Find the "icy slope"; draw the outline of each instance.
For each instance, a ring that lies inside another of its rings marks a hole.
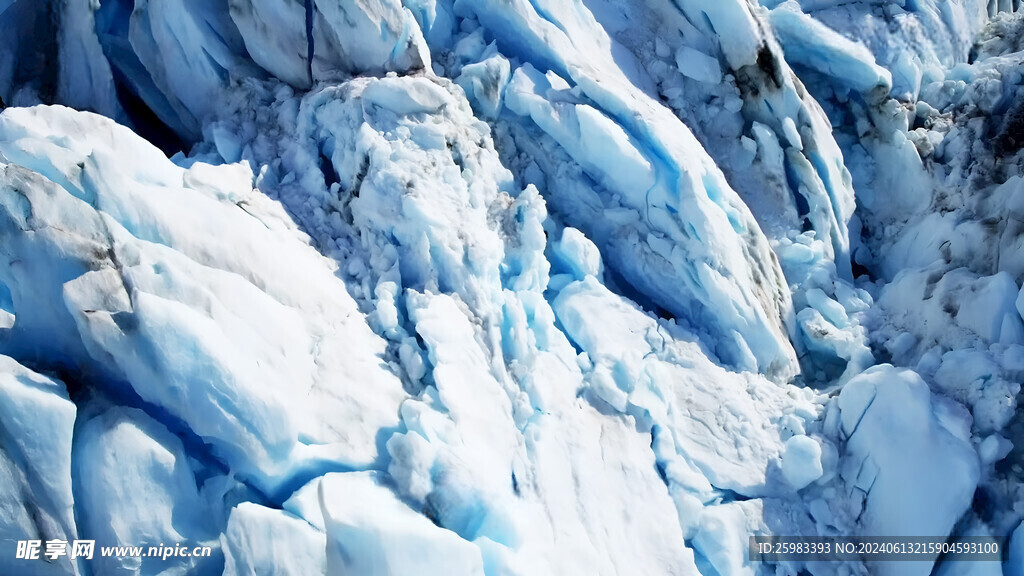
[[[1,348],[14,356],[97,380],[118,394],[130,391],[184,423],[237,471],[271,493],[293,474],[324,460],[364,466],[376,459],[375,430],[397,424],[396,408],[403,395],[400,381],[380,364],[384,343],[370,331],[327,261],[309,248],[278,206],[251,191],[251,173],[239,166],[217,168],[199,164],[185,171],[129,131],[101,118],[61,108],[7,111],[0,120],[0,155],[22,165],[4,164],[4,254],[12,264],[1,273],[12,294],[16,321]]]
[[[930,57],[950,67],[918,75],[912,92],[895,87],[889,99],[873,104],[855,95],[841,95],[838,78],[806,70],[801,75],[832,116],[845,119],[836,130],[858,189],[864,243],[854,257],[879,278],[869,289],[879,302],[864,321],[878,355],[920,373],[935,392],[958,403],[971,415],[962,428],[976,447],[983,467],[971,512],[959,520],[959,533],[1005,535],[1019,523],[1020,473],[1018,398],[1022,376],[1021,268],[1018,208],[1024,165],[1021,152],[1022,61],[1019,40],[1024,18],[1005,7],[977,34],[974,48],[945,52],[936,48]],[[899,20],[923,18],[923,10],[896,15]],[[905,64],[887,64],[895,75],[908,72]],[[977,31],[985,19],[963,20]],[[962,37],[972,38],[969,28],[960,28]],[[867,43],[884,61],[877,45]],[[915,47],[927,53],[927,43]]]
[[[78,534],[75,523],[71,476],[73,430],[76,417],[76,406],[69,400],[63,384],[24,368],[8,357],[1,357],[0,393],[3,397],[2,409],[3,434],[0,438],[0,468],[4,489],[0,497],[0,508],[3,512],[3,523],[0,527],[0,538],[6,547],[21,539],[29,538],[74,540]],[[74,571],[72,563],[66,560],[59,563],[15,566],[8,553],[0,562],[6,571],[28,574],[65,574]]]
[[[615,516],[580,515],[558,502],[578,500],[585,511],[634,484],[672,509],[673,499],[689,531],[700,529],[692,507],[714,502],[716,488],[752,495],[765,493],[766,471],[782,449],[774,424],[787,412],[809,417],[815,408],[798,394],[795,400],[762,378],[730,374],[705,359],[693,337],[672,323],[659,323],[600,284],[603,267],[598,249],[576,229],[552,227],[534,187],[518,191],[491,145],[486,126],[472,119],[469,105],[450,82],[424,79],[358,80],[306,96],[298,107],[286,102],[271,105],[273,112],[297,111],[297,119],[274,117],[313,136],[272,142],[285,149],[253,147],[270,165],[262,180],[344,259],[354,292],[369,301],[371,325],[387,337],[409,380],[425,388],[421,399],[408,401],[401,411],[407,431],[388,440],[390,475],[407,496],[436,513],[441,524],[474,541],[483,538],[545,559],[529,570],[556,573],[595,558],[594,572],[607,562],[621,571],[649,556],[600,551],[617,546],[614,538],[587,545]],[[628,477],[608,485],[615,476],[590,433],[597,432],[645,454],[646,464],[629,462]],[[663,531],[680,521],[650,500],[634,518],[662,518],[640,542],[672,547]],[[588,411],[580,415],[579,394],[593,394],[598,404],[633,416],[625,429]],[[327,189],[323,181],[302,183],[293,175],[322,154],[337,181]],[[627,429],[661,430],[655,454]],[[740,406],[717,406],[714,388],[735,389]],[[765,433],[736,446],[734,432],[749,422]],[[614,332],[588,313],[592,309],[615,310]],[[709,438],[706,417],[685,406],[694,402],[715,419]],[[667,481],[653,473],[657,461],[675,470]],[[761,397],[762,407],[743,399],[751,385]],[[696,362],[700,372],[684,377],[680,367]],[[584,484],[567,492],[563,482],[572,476]],[[562,549],[582,547],[586,551],[563,558]],[[668,379],[678,382],[676,392],[666,387]],[[606,478],[587,488],[591,476]],[[552,544],[545,530],[560,534]],[[627,533],[643,530],[630,522]],[[657,560],[651,570],[666,570]]]
[[[0,97],[13,106],[0,114],[0,387],[1,549],[27,538],[95,538],[99,545],[211,545],[211,558],[20,561],[0,554],[0,572],[52,574],[815,574],[955,573],[963,564],[751,563],[747,540],[754,534],[988,535],[1020,542],[1021,432],[1016,400],[1024,370],[1024,314],[1019,253],[1021,17],[988,15],[979,3],[835,4],[666,1],[442,0],[136,0],[36,2],[0,2]]]
[[[756,375],[732,374],[714,365],[678,326],[656,321],[600,284],[595,248],[575,230],[565,229],[557,249],[566,267],[558,289],[550,285],[544,253],[543,203],[534,190],[502,192],[492,177],[512,186],[482,126],[469,120],[469,104],[433,80],[349,82],[317,112],[333,118],[335,131],[349,106],[369,158],[385,153],[390,162],[368,166],[351,209],[353,231],[339,226],[337,234],[357,233],[376,308],[367,320],[392,341],[392,366],[383,363],[384,342],[372,333],[328,263],[310,250],[274,204],[251,190],[251,174],[237,166],[178,168],[124,129],[98,117],[57,108],[6,111],[0,129],[5,165],[5,252],[12,263],[2,278],[13,294],[15,323],[5,340],[5,352],[76,378],[91,409],[76,439],[84,527],[98,539],[145,544],[176,539],[204,542],[225,526],[205,517],[189,520],[181,515],[205,498],[229,505],[209,478],[196,493],[191,466],[230,470],[230,476],[279,504],[301,479],[332,470],[386,470],[392,488],[447,529],[475,545],[473,555],[496,573],[561,573],[591,557],[595,574],[646,564],[650,572],[694,572],[693,554],[679,543],[704,529],[698,510],[733,491],[750,496],[777,493],[766,474],[782,452],[779,420],[808,421],[816,411],[807,394],[782,389]],[[389,531],[342,508],[322,528],[337,545]],[[173,480],[150,467],[124,475],[155,451],[166,455]],[[389,143],[371,122],[424,131]],[[166,513],[147,505],[144,517],[130,503],[141,494],[168,503]],[[186,464],[184,449],[199,439],[208,446]],[[397,198],[392,182],[405,177],[414,192]],[[396,373],[418,394],[399,405],[404,395]],[[110,493],[121,494],[122,509],[102,505]],[[121,442],[142,452],[104,453]],[[738,403],[718,404],[722,390],[731,390]],[[613,312],[596,325],[591,309]],[[314,512],[299,508],[299,515],[315,524]],[[134,408],[101,408],[112,400]],[[419,123],[433,109],[437,123]],[[644,494],[643,505],[629,497],[637,490]],[[184,435],[183,446],[165,427]],[[737,445],[742,430],[755,433]],[[158,521],[177,517],[173,528]]]

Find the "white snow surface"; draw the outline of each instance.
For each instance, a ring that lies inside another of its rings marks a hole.
[[[1024,374],[1024,18],[1012,1],[910,2],[623,0],[0,0],[0,136],[0,550],[2,574],[247,575],[684,575],[1021,574],[1024,557],[1024,430],[1017,400]],[[750,535],[994,537],[1006,546],[1005,563],[750,561]],[[210,546],[210,557],[12,560],[18,540],[95,539],[98,546]]]

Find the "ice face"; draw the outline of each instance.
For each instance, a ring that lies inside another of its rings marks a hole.
[[[912,371],[879,365],[850,380],[838,398],[842,432],[847,438],[847,458],[843,470],[844,480],[865,493],[862,512],[861,529],[864,534],[909,535],[949,533],[971,502],[979,477],[978,455],[969,442],[969,419],[963,410],[939,405],[944,399],[932,397],[925,382]],[[881,574],[929,574],[932,567],[930,562],[908,562],[897,567],[885,562],[872,567]],[[915,486],[910,493],[902,487]]]
[[[1024,369],[1024,295],[1022,289],[1021,19],[1007,2],[764,2],[484,0],[137,0],[0,2],[0,154],[0,548],[28,540],[95,538],[100,546],[208,545],[209,557],[18,560],[0,552],[0,571],[24,574],[559,574],[958,573],[954,562],[844,565],[808,561],[759,566],[746,557],[748,537],[759,534],[989,536],[1005,540],[1009,574],[1020,564],[1020,431],[1017,401]]]
[[[273,573],[288,576],[302,576],[310,574],[324,574],[326,569],[326,538],[322,530],[318,530],[305,521],[284,511],[265,507],[245,501],[232,510],[229,522],[221,538],[225,558],[224,575],[229,576],[238,576],[255,573]],[[280,562],[279,558],[287,556],[290,560],[286,563]]]
[[[216,545],[217,534],[225,528],[218,518],[225,512],[213,508],[200,496],[194,471],[180,439],[140,410],[114,406],[105,410],[91,405],[76,426],[73,474],[78,491],[76,498],[82,530],[100,542],[128,543],[148,548],[179,542],[192,542],[196,545]],[[92,569],[108,573],[158,574],[168,569],[208,571],[224,562],[219,549],[216,556],[183,559],[145,558],[138,566],[138,559],[106,558],[97,553]]]
[[[191,429],[262,489],[273,492],[279,484],[319,466],[364,465],[377,459],[376,430],[397,424],[397,407],[404,395],[400,382],[380,360],[384,342],[373,335],[327,262],[308,246],[278,206],[252,191],[251,173],[239,166],[217,168],[199,163],[186,171],[170,163],[154,148],[104,118],[61,109],[6,112],[3,118],[3,154],[39,168],[54,181],[15,165],[5,165],[5,234],[13,238],[4,246],[12,262],[35,262],[31,268],[15,264],[5,270],[3,280],[12,292],[19,318],[4,344],[25,357],[31,352],[81,372],[94,371],[117,390],[127,384],[136,395],[190,424]],[[60,162],[29,163],[26,149],[48,148]],[[48,125],[77,137],[52,139],[38,131]],[[113,138],[121,148],[104,149],[101,143]],[[339,342],[345,342],[346,355],[339,356]]]
[[[75,502],[72,490],[72,440],[77,408],[69,399],[64,384],[29,370],[8,357],[0,355],[0,395],[3,401],[0,407],[0,425],[3,431],[0,441],[0,470],[3,482],[0,492],[0,508],[3,512],[3,521],[0,525],[0,540],[6,549],[15,550],[19,540],[31,539],[48,540],[74,540],[78,533],[75,517]],[[76,573],[74,563],[65,558],[53,563],[37,562],[30,564],[15,559],[13,554],[5,554],[0,561],[0,566],[5,572],[43,575]]]

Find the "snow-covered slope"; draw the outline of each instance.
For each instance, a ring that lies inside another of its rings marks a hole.
[[[902,3],[495,0],[0,0],[0,149],[0,475],[0,572],[16,574],[358,574],[362,575],[651,574],[959,574],[967,564],[932,559],[910,563],[751,562],[746,546],[752,535],[994,536],[1007,544],[1006,574],[1020,569],[1024,430],[1016,404],[1024,371],[1024,261],[1020,221],[1024,216],[1024,20],[1010,3]],[[19,560],[13,554],[18,540],[94,538],[99,546],[210,545],[210,557]]]

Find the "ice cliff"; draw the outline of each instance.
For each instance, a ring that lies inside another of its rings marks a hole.
[[[1013,0],[830,1],[552,0],[0,0],[0,207],[0,573],[11,574],[367,575],[660,574],[684,575],[1024,574],[1024,420],[1017,406],[1024,369],[1024,24]],[[1004,563],[755,563],[746,554],[749,536],[778,535],[995,536],[1005,545]],[[81,538],[107,546],[193,543],[214,548],[211,558],[16,560],[16,541]]]

